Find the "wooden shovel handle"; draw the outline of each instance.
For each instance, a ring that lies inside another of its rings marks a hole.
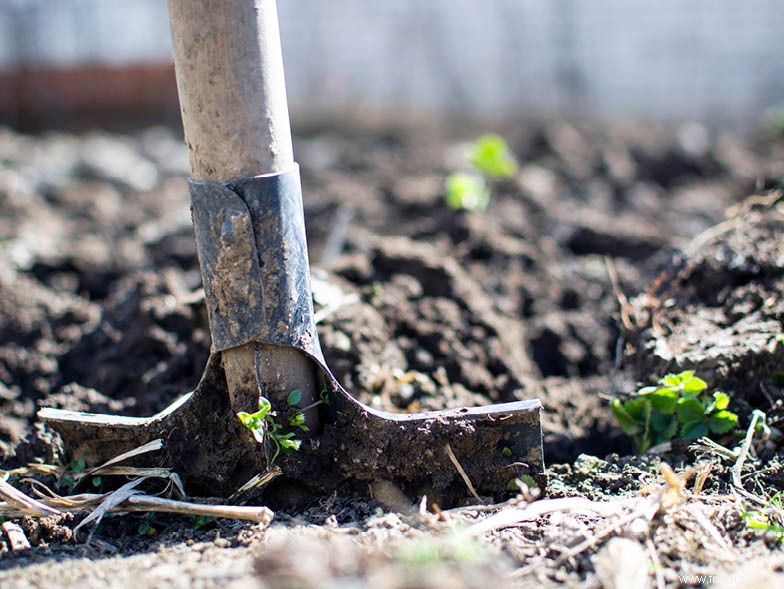
[[[282,172],[290,169],[294,164],[276,5],[275,0],[169,0],[169,13],[178,90],[186,142],[189,152],[192,175],[195,180],[224,182],[234,178]]]

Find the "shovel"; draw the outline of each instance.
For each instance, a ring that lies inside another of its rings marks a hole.
[[[427,494],[445,504],[454,504],[472,493],[499,498],[516,478],[528,476],[543,484],[543,458],[539,400],[531,400],[480,407],[402,415],[379,411],[357,401],[340,386],[326,365],[315,327],[299,173],[293,157],[275,0],[168,0],[181,111],[192,174],[190,185],[193,221],[212,339],[211,355],[197,388],[155,416],[144,419],[43,408],[38,416],[62,437],[66,451],[94,466],[157,438],[163,440],[161,455],[154,460],[177,471],[190,493],[228,496],[252,481],[281,476],[267,489],[303,489],[313,493],[355,489],[377,482],[390,483],[412,498]],[[274,410],[252,436],[236,416],[239,412],[254,413],[267,400]],[[292,440],[295,434],[300,446],[287,454],[279,452],[281,439]]]

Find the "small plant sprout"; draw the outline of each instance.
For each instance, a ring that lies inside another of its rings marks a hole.
[[[503,138],[494,134],[488,134],[480,137],[475,141],[467,146],[465,158],[471,172],[457,172],[449,175],[445,181],[445,203],[451,208],[457,210],[482,211],[486,208],[490,200],[492,182],[513,176],[517,170],[517,164],[510,152]]]
[[[451,209],[460,210],[481,211],[485,209],[489,203],[490,197],[490,191],[484,179],[480,176],[464,173],[453,173],[447,177],[445,184],[445,202]]]
[[[262,396],[259,400],[259,409],[256,413],[239,412],[237,415],[241,423],[252,432],[254,438],[259,444],[264,444],[268,436],[276,448],[269,464],[273,464],[281,452],[286,455],[299,450],[301,445],[301,440],[295,439],[296,432],[284,432],[284,426],[276,421],[277,414],[272,410],[272,406],[268,399]],[[300,429],[308,432],[308,428],[304,423],[304,415],[300,410],[288,418],[289,425]],[[301,400],[302,392],[294,389],[287,397],[287,405],[292,406]]]
[[[478,138],[470,148],[468,162],[488,179],[492,180],[511,177],[517,172],[517,164],[510,152],[504,139],[498,135],[488,134]]]
[[[303,411],[297,411],[288,417],[288,421],[289,425],[300,429],[306,432],[310,430],[305,424],[305,417]],[[287,403],[289,407],[294,407],[301,401],[302,395],[301,390],[292,390],[287,399]]]
[[[784,521],[782,521],[782,514],[784,514],[781,493],[776,493],[762,510],[746,510],[741,516],[749,529],[758,530],[776,536],[780,541],[784,539]]]
[[[694,371],[685,371],[677,374],[669,374],[658,380],[657,385],[642,388],[625,401],[614,399],[611,404],[611,410],[622,431],[632,437],[639,452],[644,453],[652,447],[667,442],[676,437],[691,440],[711,434],[724,434],[737,427],[737,414],[728,411],[729,396],[719,390],[709,394],[706,381],[694,375]]]

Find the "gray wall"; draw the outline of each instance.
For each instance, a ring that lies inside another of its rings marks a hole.
[[[758,121],[765,108],[784,101],[784,47],[781,40],[784,20],[784,1],[774,0],[278,0],[290,102],[295,115],[312,117],[355,112],[476,115],[481,117],[574,115],[598,118],[639,117],[679,121],[696,119],[709,122],[749,124]],[[0,0],[0,69],[11,70],[20,62],[67,65],[84,63],[170,60],[165,0]]]

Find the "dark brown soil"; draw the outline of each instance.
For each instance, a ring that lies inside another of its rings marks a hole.
[[[321,130],[300,133],[295,146],[303,174],[307,226],[321,341],[329,366],[349,392],[373,407],[402,412],[480,405],[539,397],[544,405],[545,461],[552,466],[550,496],[581,495],[600,499],[638,492],[657,462],[627,458],[633,447],[611,420],[607,399],[663,372],[692,367],[729,392],[743,424],[753,407],[768,411],[777,422],[784,394],[782,330],[784,259],[780,236],[784,220],[776,195],[768,192],[784,175],[784,142],[774,138],[743,140],[690,126],[674,131],[639,124],[602,128],[555,124],[535,126],[511,125],[503,131],[522,166],[517,178],[498,183],[486,213],[448,210],[442,199],[442,179],[459,165],[454,156],[459,141],[472,138],[472,130],[405,129],[373,132]],[[35,138],[0,130],[0,458],[4,469],[34,461],[70,460],[34,417],[41,406],[145,416],[158,411],[198,383],[210,349],[188,206],[185,153],[172,131],[152,129],[133,136],[51,134]],[[502,580],[529,559],[541,559],[541,573],[511,577],[520,582],[598,582],[589,557],[554,569],[547,527],[494,537],[501,556],[471,566],[460,556],[448,556],[424,576],[399,567],[406,558],[378,549],[389,539],[426,536],[382,498],[332,496],[279,516],[286,524],[269,537],[242,524],[214,523],[199,531],[175,516],[154,516],[159,538],[140,532],[141,516],[124,516],[103,524],[96,537],[135,559],[160,553],[179,573],[113,557],[95,571],[121,585],[122,570],[148,566],[150,584],[164,586],[170,574],[209,587],[211,577],[199,573],[196,556],[237,549],[223,578],[239,583],[260,575],[268,586],[315,586],[318,577],[365,579],[367,586],[483,586],[488,579]],[[89,579],[70,567],[80,558],[102,556],[101,547],[68,544],[74,521],[30,522],[23,526],[36,549],[20,555],[0,554],[0,568],[12,576],[25,566],[27,587],[55,578],[44,571],[52,559],[68,561],[59,572],[73,585]],[[781,487],[776,444],[767,448],[767,488]],[[693,572],[700,559],[672,550],[666,566]],[[631,302],[621,313],[612,275]],[[263,557],[252,566],[247,550],[264,543]],[[392,571],[400,576],[396,584],[372,584]],[[356,533],[361,541],[345,544],[343,539]],[[720,531],[738,528],[738,517]],[[740,205],[751,192],[762,195]],[[312,563],[300,555],[322,555]]]

